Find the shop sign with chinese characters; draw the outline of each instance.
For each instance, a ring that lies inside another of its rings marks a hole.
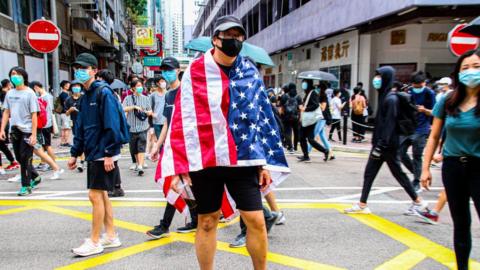
[[[341,41],[325,46],[321,47],[321,62],[325,62],[335,60],[339,60],[343,58],[348,58],[349,56],[350,41],[348,40],[343,40],[345,41]]]

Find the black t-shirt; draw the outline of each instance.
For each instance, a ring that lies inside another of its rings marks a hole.
[[[225,66],[217,63],[219,66],[227,76],[229,75],[230,71],[232,68],[232,66]]]
[[[58,98],[59,98],[61,103],[63,106],[62,114],[66,113],[66,107],[65,103],[68,98],[69,98],[69,94],[67,92],[63,91],[59,94]]]
[[[178,90],[178,88],[175,89],[171,90],[170,90],[166,93],[165,98],[165,105],[163,113],[163,115],[166,119],[168,124],[170,126],[173,109],[174,104],[175,100]]]
[[[64,104],[64,107],[65,111],[66,111],[73,107],[77,108],[77,110],[78,110],[79,106],[80,99],[81,97],[76,98],[76,99],[72,96],[71,96],[67,98]],[[73,111],[70,115],[71,120],[74,122],[75,122],[77,117],[78,111],[75,111]]]

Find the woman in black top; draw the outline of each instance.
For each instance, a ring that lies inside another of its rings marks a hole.
[[[310,145],[314,148],[321,152],[325,154],[325,161],[329,160],[328,159],[328,151],[314,139],[314,134],[315,124],[305,127],[301,126],[300,142],[303,154],[303,157],[297,157],[299,161],[309,162],[310,160],[308,153],[308,149],[307,140]],[[313,80],[304,80],[302,83],[302,88],[305,92],[305,96],[303,101],[304,105],[301,110],[303,112],[311,112],[316,110],[320,106],[318,94],[313,90]],[[308,103],[306,103],[307,96],[311,93],[310,100],[309,98]]]

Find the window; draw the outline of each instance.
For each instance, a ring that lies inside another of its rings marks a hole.
[[[311,58],[311,49],[307,49],[306,52],[306,60],[310,60]]]
[[[3,15],[11,16],[10,5],[10,0],[4,0],[0,1],[0,13],[5,14]]]
[[[33,20],[33,7],[32,5],[33,1],[25,0],[19,0],[19,2],[21,12],[22,10],[20,19],[23,24],[30,24]]]

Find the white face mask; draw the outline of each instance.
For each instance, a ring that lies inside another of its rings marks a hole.
[[[166,82],[160,82],[160,88],[162,89],[166,89],[166,85],[167,87]]]

